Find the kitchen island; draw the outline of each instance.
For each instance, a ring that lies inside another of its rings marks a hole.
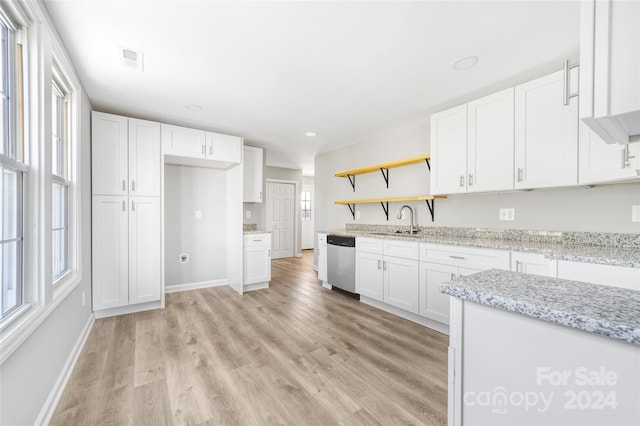
[[[506,425],[537,424],[608,424],[640,424],[640,292],[613,286],[605,286],[507,271],[487,270],[440,285],[440,291],[451,296],[451,313],[449,359],[449,424],[505,424]]]

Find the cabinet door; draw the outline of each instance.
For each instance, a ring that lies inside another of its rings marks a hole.
[[[514,89],[510,88],[468,103],[468,123],[467,188],[469,192],[502,190],[513,189],[513,177],[514,163],[513,159],[514,147]]]
[[[94,225],[92,229],[92,286],[93,310],[100,310],[128,305],[128,214],[127,197],[121,196],[94,196],[92,202],[92,220]]]
[[[244,175],[243,202],[255,202],[260,203],[262,202],[263,180],[263,150],[260,148],[245,146],[244,148],[243,169]]]
[[[584,123],[580,121],[579,126],[580,135],[579,164],[579,181],[582,185],[625,180],[638,178],[640,167],[640,142],[630,143],[625,145],[611,144],[606,143]]]
[[[432,165],[430,182],[432,195],[443,194],[452,194],[466,192],[467,157],[467,105],[466,104],[435,114],[431,116],[431,149]]]
[[[130,197],[129,202],[129,304],[134,304],[160,300],[162,288],[161,273],[161,210],[159,197]]]
[[[558,261],[546,258],[541,254],[517,252],[512,252],[511,257],[511,271],[556,278],[557,274],[557,262]]]
[[[441,283],[452,281],[457,275],[458,267],[428,262],[420,262],[419,281],[419,314],[423,316],[445,324],[449,324],[450,299],[448,295],[440,292],[438,287]]]
[[[270,248],[263,246],[257,246],[253,247],[245,247],[244,260],[244,284],[251,284],[269,282],[271,278],[271,267]]]
[[[515,189],[522,189],[577,185],[578,138],[578,118],[577,99],[573,98],[566,107],[563,103],[564,72],[560,71],[515,87]]]
[[[164,124],[161,124],[161,130],[163,151],[165,155],[182,157],[205,158],[205,147],[206,143],[205,136],[205,131],[176,126]]]
[[[134,119],[129,119],[129,126],[128,130],[129,138],[129,194],[137,196],[160,196],[161,165],[162,167],[160,132],[160,123]]]
[[[417,260],[389,257],[384,256],[384,297],[383,301],[386,303],[413,313],[418,313],[418,292],[419,270],[419,263]]]
[[[355,292],[361,295],[379,301],[383,301],[383,273],[382,269],[383,255],[356,251],[356,277]]]
[[[206,158],[215,161],[226,163],[230,165],[241,163],[242,153],[242,138],[234,136],[227,135],[210,132],[206,132],[206,143],[207,149],[206,154]]]
[[[128,118],[94,111],[92,117],[92,193],[98,195],[126,195],[128,191]]]
[[[327,272],[327,248],[326,244],[322,245],[319,245],[318,250],[318,266],[317,264],[318,279],[326,283],[328,279]]]
[[[597,264],[567,261],[558,261],[558,278],[623,288],[634,290],[640,290],[640,268],[625,267]]]

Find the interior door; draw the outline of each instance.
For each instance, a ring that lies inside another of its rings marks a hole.
[[[294,247],[295,201],[295,185],[291,183],[267,182],[267,221],[266,226],[268,231],[272,233],[273,240],[272,253],[272,259],[291,257],[294,255]]]

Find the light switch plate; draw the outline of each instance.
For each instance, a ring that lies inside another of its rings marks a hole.
[[[251,211],[249,210],[247,210],[245,214],[245,216],[247,219],[251,219],[252,215]]]
[[[360,211],[356,211],[356,219],[360,219],[361,215],[360,216]]]
[[[200,210],[195,210],[195,219],[201,219],[202,217],[202,211]]]
[[[499,219],[502,221],[514,221],[515,219],[515,209],[513,208],[501,208],[499,211]]]
[[[640,222],[640,205],[632,205],[632,222]]]

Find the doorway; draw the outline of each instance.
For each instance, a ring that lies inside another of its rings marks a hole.
[[[295,197],[296,187],[295,183],[290,183],[267,181],[267,210],[266,225],[267,231],[272,232],[272,243],[271,258],[274,259],[290,257],[294,257],[296,216]]]
[[[314,219],[312,212],[314,208],[314,185],[304,184],[300,200],[300,215],[302,223],[301,224],[301,250],[314,249]]]

